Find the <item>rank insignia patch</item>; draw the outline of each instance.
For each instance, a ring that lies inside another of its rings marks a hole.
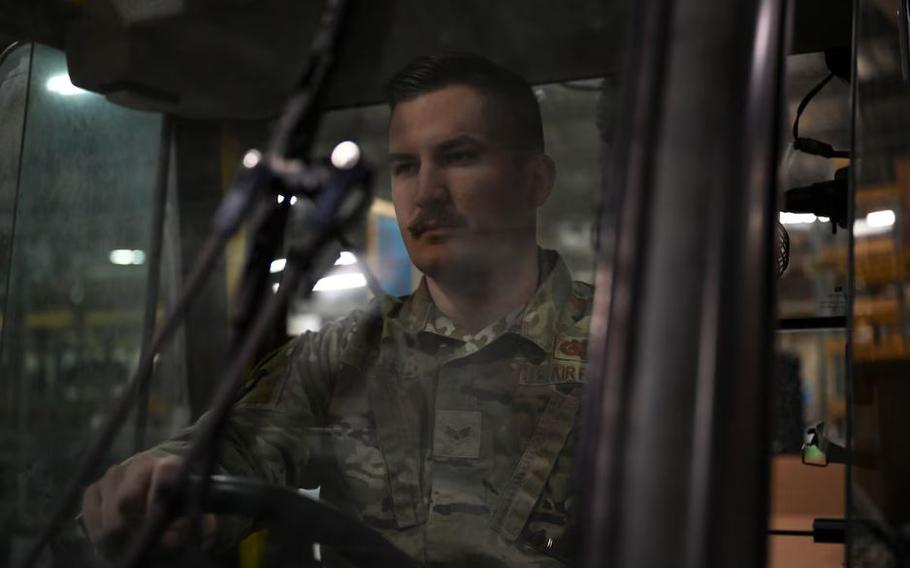
[[[476,458],[480,457],[482,413],[477,411],[437,410],[435,422],[433,453],[434,457],[457,458]]]

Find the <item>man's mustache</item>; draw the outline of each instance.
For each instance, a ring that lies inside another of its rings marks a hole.
[[[448,209],[444,210],[421,210],[413,220],[407,225],[407,229],[412,236],[418,237],[424,232],[431,229],[442,228],[457,228],[466,226],[466,220],[460,214],[453,210]]]

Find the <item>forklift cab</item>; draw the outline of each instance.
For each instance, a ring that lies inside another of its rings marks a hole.
[[[572,538],[553,548],[565,532],[517,543],[557,566],[902,566],[906,559],[910,495],[903,482],[908,465],[904,339],[907,334],[903,195],[910,195],[906,101],[909,61],[906,7],[877,1],[621,2],[338,2],[133,3],[118,0],[58,1],[0,6],[0,382],[2,386],[0,483],[0,556],[8,566],[103,566],[79,530],[73,496],[112,465],[178,434],[213,406],[241,342],[275,296],[286,297],[240,367],[248,368],[293,337],[320,329],[380,296],[405,297],[421,285],[421,273],[409,259],[392,204],[384,84],[397,69],[418,55],[457,52],[480,54],[526,77],[541,108],[547,152],[557,165],[556,189],[537,215],[537,243],[559,252],[573,279],[593,286],[573,470]],[[269,150],[290,113],[286,102],[313,86],[313,45],[333,14],[341,18],[306,131],[306,151],[285,157],[316,165],[350,142],[372,171],[371,198],[362,215],[314,259],[309,282],[291,287],[292,245],[311,232],[315,195],[271,187],[272,218],[257,209],[209,256],[211,219]],[[317,504],[319,482],[302,485],[310,497],[295,509],[291,491],[217,478],[207,488],[212,511],[264,516],[281,509],[281,522],[203,560],[216,566],[333,565],[332,548],[355,565],[389,565],[389,553],[365,518]],[[206,278],[187,311],[181,299],[207,254]],[[159,350],[155,338],[175,309],[182,321]],[[191,549],[168,562],[203,562]],[[147,386],[129,383],[145,365]],[[128,402],[130,413],[116,419],[116,408]]]

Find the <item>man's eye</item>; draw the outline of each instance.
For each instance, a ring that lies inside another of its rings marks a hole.
[[[401,162],[395,163],[392,167],[392,171],[393,175],[398,176],[408,175],[416,171],[416,165],[411,162]]]
[[[470,150],[459,150],[450,152],[445,155],[445,162],[451,164],[458,164],[471,162],[477,158],[477,152]]]

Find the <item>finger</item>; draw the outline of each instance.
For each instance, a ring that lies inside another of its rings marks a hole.
[[[190,537],[192,528],[192,520],[188,517],[181,517],[171,523],[162,535],[161,540],[162,546],[166,548],[174,548],[186,544]],[[201,528],[202,546],[207,548],[213,545],[216,526],[216,518],[214,514],[208,513],[203,515]]]
[[[155,459],[140,459],[125,463],[126,473],[117,489],[115,498],[118,511],[124,516],[128,516],[145,513],[155,464]]]
[[[95,482],[88,486],[83,493],[82,502],[83,521],[89,535],[90,540],[94,543],[98,540],[98,535],[101,529],[101,492],[99,483]]]
[[[171,548],[183,545],[189,540],[192,529],[192,520],[188,517],[183,516],[173,521],[163,533],[161,541],[163,546]]]
[[[181,466],[181,461],[177,456],[164,458],[156,462],[151,478],[151,489],[148,493],[146,507],[150,509],[154,500],[158,498],[158,494],[161,489],[162,485],[174,479]]]
[[[175,548],[183,544],[186,540],[189,533],[190,524],[189,519],[185,517],[181,517],[171,523],[163,533],[161,539],[162,546],[166,548]]]
[[[110,468],[100,482],[101,496],[101,515],[102,523],[101,538],[106,539],[111,537],[115,537],[125,532],[126,528],[123,515],[119,511],[116,500],[117,489],[122,479],[124,472],[124,467],[120,465],[115,465]]]
[[[213,513],[204,514],[203,521],[203,549],[210,549],[214,544],[217,525],[217,518]]]

